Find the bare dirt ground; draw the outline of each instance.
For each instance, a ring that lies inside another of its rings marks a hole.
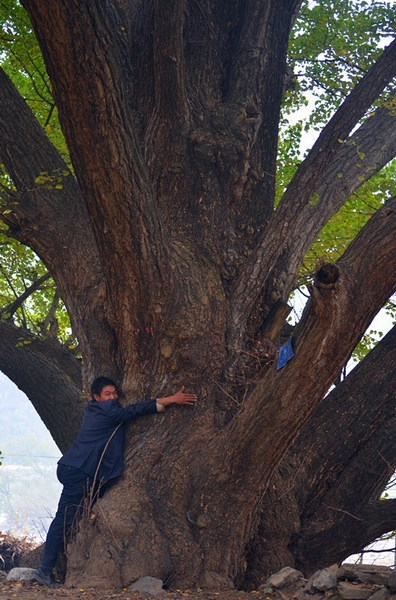
[[[128,591],[127,589],[117,590],[80,589],[63,587],[55,588],[46,588],[34,582],[18,583],[14,583],[0,582],[0,600],[93,600],[153,600],[154,597],[145,594]],[[266,600],[270,597],[263,591],[244,592],[240,591],[230,591],[208,592],[188,590],[183,592],[175,591],[167,591],[166,600]]]

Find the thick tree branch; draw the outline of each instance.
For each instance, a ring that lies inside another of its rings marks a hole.
[[[248,492],[243,495],[242,511],[252,503],[256,503],[276,467],[294,438],[324,396],[374,316],[396,288],[396,197],[373,216],[337,265],[320,269],[313,287],[311,298],[293,335],[294,358],[278,371],[275,367],[268,371],[264,380],[258,384],[244,404],[243,408],[221,435],[217,436],[212,444],[222,446],[224,463],[219,464],[219,472],[224,483],[224,493],[227,497],[238,490],[238,482],[242,476]],[[262,464],[261,472],[257,473],[257,464]],[[378,271],[383,272],[383,277],[378,280]],[[209,443],[206,448],[211,452]]]
[[[14,222],[10,221],[11,234],[32,247],[40,255],[46,254],[46,260],[55,265],[60,252],[66,253],[76,240],[75,222],[81,223],[87,237],[91,241],[89,222],[79,189],[70,171],[58,152],[48,139],[27,105],[3,70],[0,70],[0,128],[1,134],[0,157],[16,187],[18,196],[12,191],[9,199],[13,215],[17,217]],[[53,244],[48,245],[48,238],[53,232],[55,222],[58,232],[62,232],[62,242],[57,244],[57,237],[51,240]],[[87,243],[83,247],[88,251]]]
[[[13,316],[16,311],[22,306],[25,300],[29,297],[35,292],[41,289],[42,284],[52,277],[48,272],[38,279],[31,284],[16,300],[4,307],[0,308],[0,318],[4,318],[4,315],[7,315],[7,319]]]
[[[228,119],[224,124],[229,131],[235,131],[237,142],[243,141],[238,168],[239,177],[231,179],[226,205],[228,210],[237,202],[235,229],[241,235],[240,222],[244,222],[248,230],[250,222],[255,233],[254,240],[246,240],[249,245],[254,246],[263,229],[263,223],[273,209],[275,190],[277,143],[280,111],[283,95],[287,50],[290,31],[301,2],[296,0],[262,2],[254,0],[239,3],[238,21],[229,37],[229,46],[228,53],[233,58],[224,67],[224,79],[222,87],[222,94],[224,105],[230,113]],[[232,173],[234,166],[225,154],[226,168]],[[252,187],[252,194],[246,194],[246,189]]]
[[[373,542],[380,536],[394,529],[396,522],[396,499],[378,501],[352,513],[340,510],[335,506],[327,506],[328,513],[333,513],[333,519],[334,525],[324,531],[320,531],[312,537],[307,536],[305,542],[310,554],[317,552],[324,564],[332,564],[343,561],[352,554],[360,552],[369,544]],[[305,555],[302,551],[296,558],[296,567],[300,569],[303,564],[306,574],[311,574],[313,570]],[[328,540],[337,540],[337,547],[328,544]]]
[[[154,89],[151,100],[154,104],[144,136],[143,150],[159,207],[163,203],[168,206],[171,197],[176,205],[178,201],[174,198],[176,185],[169,173],[182,172],[187,160],[187,133],[190,126],[191,117],[186,85],[186,59],[184,51],[185,42],[183,37],[186,10],[184,1],[174,0],[167,2],[163,0],[156,0],[154,9],[153,54],[153,73]],[[143,78],[147,79],[147,72]]]
[[[287,239],[277,262],[266,282],[266,288],[272,289],[276,288],[280,296],[287,298],[295,283],[301,263],[301,256],[305,256],[311,245],[327,222],[356,190],[396,156],[396,115],[394,110],[384,107],[373,112],[360,127],[344,144],[337,156],[324,172],[319,185],[314,193],[315,202],[305,205],[294,219],[294,232],[304,231],[304,236],[292,235]]]
[[[97,361],[101,355],[102,370],[118,375],[109,364],[113,351],[113,333],[109,327],[103,310],[104,294],[103,276],[97,248],[84,202],[77,184],[64,161],[48,139],[27,105],[4,72],[0,69],[0,159],[4,164],[17,189],[17,198],[13,192],[10,198],[12,212],[4,217],[10,227],[9,234],[32,248],[43,261],[54,279],[71,317],[74,333],[78,337],[85,360],[84,366],[89,380],[93,377],[92,360]],[[90,310],[83,310],[88,305]]]
[[[374,506],[396,466],[396,445],[394,433],[396,424],[395,403],[396,372],[392,367],[396,358],[396,326],[377,345],[319,405],[305,424],[272,477],[260,508],[260,522],[252,545],[255,549],[249,560],[248,570],[254,579],[261,582],[262,574],[278,570],[286,563],[294,564],[296,556],[299,567],[307,574],[317,569],[318,565],[332,564],[345,558],[354,551],[350,544],[352,539],[357,552],[379,534],[394,528],[385,518],[382,523],[377,517],[375,533],[367,531],[364,521],[366,514]],[[358,538],[348,527],[355,523],[348,516],[354,515],[360,525]],[[269,548],[274,545],[280,549],[268,559]],[[274,531],[273,522],[280,523]],[[272,514],[272,520],[268,523],[268,514]],[[289,518],[283,519],[285,513]]]
[[[309,205],[310,198],[314,204],[314,191],[328,165],[342,149],[343,145],[339,140],[345,140],[351,130],[368,109],[381,92],[396,74],[396,39],[384,52],[346,99],[325,128],[306,159],[302,164],[286,191],[280,205],[264,230],[261,240],[235,285],[233,292],[233,308],[230,344],[234,346],[239,346],[247,318],[272,270],[288,245],[290,240],[300,235],[295,223],[303,207]]]
[[[365,114],[376,99],[396,75],[396,38],[384,51],[379,58],[350,93],[323,130],[308,155],[299,168],[289,185],[281,201],[280,209],[286,204],[286,212],[292,210],[297,211],[309,201],[317,186],[323,172],[329,163],[333,160],[340,150],[340,143],[346,139],[353,128]]]
[[[392,366],[395,360],[396,344],[396,327],[388,334],[330,395],[322,400],[308,421],[304,425],[280,466],[268,496],[264,497],[262,509],[264,515],[272,504],[280,502],[295,512],[295,522],[286,525],[285,537],[287,545],[292,542],[298,566],[309,574],[319,564],[330,564],[344,558],[352,552],[350,541],[356,536],[346,533],[347,515],[356,514],[359,518],[370,504],[377,500],[396,464],[396,448],[394,432],[396,418],[394,409],[396,374]],[[336,356],[340,349],[352,348],[358,339],[359,329],[363,332],[386,297],[390,295],[396,286],[395,273],[396,250],[395,241],[396,201],[393,200],[371,219],[339,264],[340,269],[339,286],[346,286],[343,304],[340,288],[336,307],[331,308],[326,298],[331,292],[331,284],[322,281],[305,313],[299,326],[306,331],[304,341],[295,344],[296,357],[286,366],[283,381],[279,381],[282,391],[285,415],[281,418],[283,424],[298,401],[298,393],[304,394],[311,405],[320,401],[320,393],[325,396],[327,389],[318,390],[319,374],[328,371],[332,353]],[[301,388],[287,406],[286,396],[288,373],[286,369],[291,371],[300,351],[314,349],[299,379]],[[315,336],[316,320],[326,319],[327,311],[333,313],[331,329]],[[387,284],[380,283],[375,273],[375,263],[384,274]],[[378,523],[376,531],[386,532],[390,522]],[[260,569],[260,558],[252,562],[252,569]],[[372,537],[363,537],[366,544],[376,536],[371,532]],[[330,347],[326,342],[338,331]],[[349,268],[355,258],[354,273]],[[358,328],[352,326],[355,316]],[[345,547],[338,542],[343,539]],[[347,350],[344,360],[350,355]],[[388,259],[391,263],[386,271]]]
[[[301,0],[288,0],[280,3],[272,0],[264,3],[257,0],[252,0],[247,3],[240,2],[240,22],[237,26],[238,36],[233,52],[234,58],[227,79],[228,98],[232,103],[239,102],[244,97],[246,105],[257,109],[262,108],[263,97],[259,93],[268,82],[266,77],[271,76],[271,82],[275,87],[269,100],[279,102],[283,87],[284,72],[287,44],[291,27],[301,4]]]
[[[376,346],[321,403],[298,436],[289,453],[297,464],[302,465],[299,469],[301,483],[298,495],[305,512],[310,513],[317,509],[324,495],[328,495],[327,504],[341,504],[345,510],[352,509],[352,493],[346,495],[345,488],[358,491],[361,502],[365,504],[378,498],[396,467],[396,441],[393,435],[396,417],[394,407],[395,403],[396,373],[392,366],[396,358],[396,327],[394,327]],[[341,434],[345,430],[344,443],[339,445],[334,439],[324,435],[330,421]]]
[[[52,337],[44,340],[39,340],[26,331],[4,322],[0,322],[0,370],[12,380],[28,397],[49,430],[55,442],[63,453],[68,448],[78,431],[83,412],[81,372],[81,364]]]
[[[373,542],[381,536],[394,530],[396,522],[396,499],[388,499],[376,502],[364,508],[360,513],[361,523],[361,527],[356,527],[356,523],[354,524],[352,538],[354,541],[354,547],[351,547],[351,541],[345,534],[341,538],[341,546],[343,549],[343,556],[347,557],[350,553],[347,546],[355,554],[355,548],[359,547],[361,552],[368,544]]]
[[[189,107],[187,98],[183,33],[185,17],[185,6],[182,0],[174,0],[167,2],[163,0],[156,0],[155,5],[154,28],[153,36],[154,44],[155,107],[153,113],[152,122],[149,127],[157,136],[157,127],[166,121],[166,131],[162,132],[163,138],[160,142],[169,144],[172,139],[172,147],[177,138],[184,139],[189,122]]]
[[[25,0],[41,48],[52,84],[61,122],[77,178],[83,191],[98,245],[102,252],[105,277],[108,270],[119,272],[120,279],[127,277],[130,289],[139,290],[137,283],[140,278],[146,282],[146,290],[154,289],[153,279],[163,259],[166,245],[150,178],[135,135],[135,116],[131,108],[133,74],[131,68],[127,38],[117,10],[112,2],[88,2],[57,0],[50,5],[44,0]],[[126,273],[120,257],[129,262],[131,268]],[[101,108],[98,112],[91,108],[100,104]],[[138,269],[144,259],[146,268]],[[78,127],[78,123],[84,123],[84,128]],[[116,228],[118,236],[111,235]]]
[[[320,532],[326,530],[338,540],[347,535],[345,522],[335,513],[334,508],[345,515],[356,512],[359,516],[376,501],[396,468],[396,443],[394,433],[396,423],[395,408],[396,373],[392,366],[396,358],[396,326],[380,342],[321,403],[303,428],[287,455],[298,475],[295,488],[290,492],[297,499],[301,516],[300,530],[294,541],[300,562],[306,560],[311,551],[311,543]],[[333,553],[332,563],[339,559],[335,545],[329,543],[321,547],[327,558]],[[389,520],[382,522],[377,519],[375,536],[394,528],[394,522],[389,528]],[[327,435],[330,424],[337,433],[336,437]],[[372,541],[373,537],[365,538],[365,543]],[[344,443],[337,443],[341,437]]]

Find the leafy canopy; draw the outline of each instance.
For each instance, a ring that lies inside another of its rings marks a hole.
[[[293,76],[284,97],[279,143],[277,181],[277,200],[279,200],[303,157],[312,145],[321,130],[365,71],[369,69],[396,31],[396,3],[392,1],[320,0],[316,1],[304,0],[290,39],[288,60]],[[300,272],[299,287],[310,281],[318,261],[325,257],[327,261],[333,262],[337,260],[374,212],[388,199],[396,194],[396,161],[392,161],[357,190],[326,225],[306,255]],[[370,332],[364,337],[356,356],[362,358],[374,342],[377,332]],[[389,105],[390,93],[395,90],[390,86],[378,100],[376,105]],[[394,304],[390,301],[385,309],[395,319]]]
[[[9,76],[20,93],[29,105],[41,125],[54,145],[66,161],[68,156],[67,149],[59,123],[56,107],[51,90],[51,86],[46,71],[42,55],[36,39],[27,13],[17,0],[2,0],[0,4],[0,21],[1,25],[0,44],[0,64]]]

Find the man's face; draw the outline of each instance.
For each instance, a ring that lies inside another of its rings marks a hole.
[[[118,393],[116,387],[112,385],[108,385],[103,387],[100,393],[100,395],[94,394],[94,399],[98,402],[102,402],[110,400],[117,400],[118,398]]]

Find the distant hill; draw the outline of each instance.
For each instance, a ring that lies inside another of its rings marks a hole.
[[[9,532],[17,536],[30,534],[39,540],[45,538],[45,533],[55,512],[61,488],[56,476],[56,464],[61,454],[43,423],[28,399],[4,374],[0,372],[0,449],[2,453],[2,464],[0,468],[0,531]]]

